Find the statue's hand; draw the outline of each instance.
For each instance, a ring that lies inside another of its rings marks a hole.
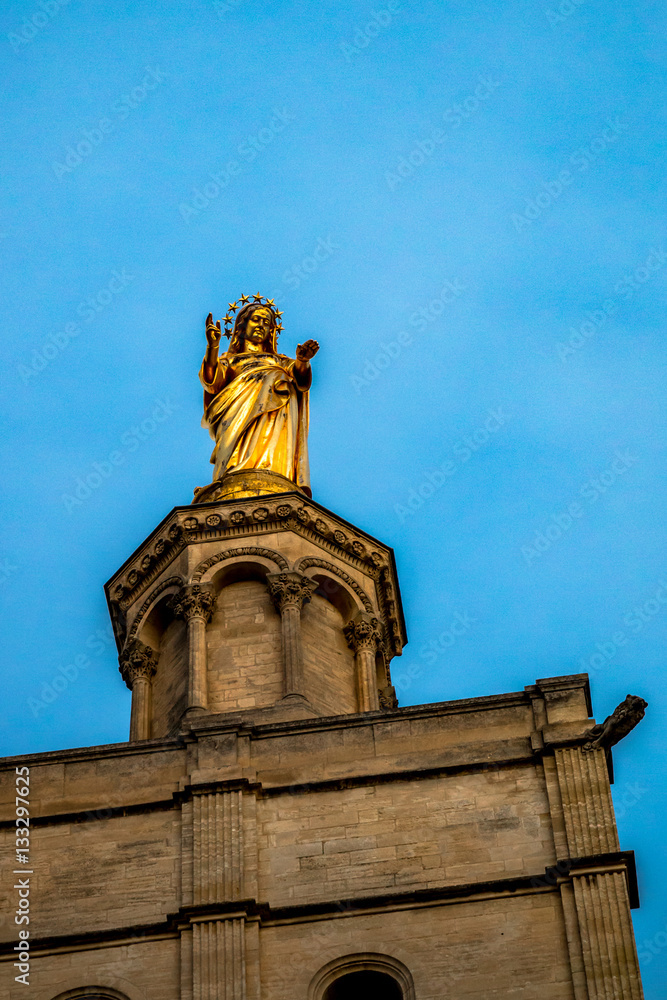
[[[302,345],[298,345],[296,351],[296,356],[297,360],[307,362],[319,351],[319,344],[314,339],[309,339]]]
[[[221,325],[219,320],[217,323],[213,323],[212,313],[209,313],[206,322],[206,336],[208,343],[212,346],[218,346],[221,338]]]

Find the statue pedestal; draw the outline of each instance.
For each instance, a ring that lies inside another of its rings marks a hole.
[[[279,474],[261,471],[235,472],[199,491],[193,505],[174,509],[106,586],[121,656],[138,646],[155,666],[144,701],[151,709],[138,711],[133,740],[168,737],[192,719],[240,717],[252,723],[394,710],[396,703],[388,666],[406,642],[393,554],[389,548],[316,503]]]
[[[207,486],[195,489],[192,504],[200,504],[215,501],[275,494],[297,492],[305,496],[311,496],[310,490],[300,488],[295,483],[278,473],[268,470],[257,470],[253,469],[233,471],[226,474],[222,480],[215,481]]]

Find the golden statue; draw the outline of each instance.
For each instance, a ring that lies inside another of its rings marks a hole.
[[[273,302],[256,295],[252,301],[244,295],[232,326],[232,318],[238,304],[231,303],[225,320],[225,334],[231,339],[227,351],[219,357],[221,326],[209,313],[206,323],[207,351],[199,373],[204,389],[204,416],[202,422],[216,442],[210,461],[214,464],[213,486],[223,487],[215,491],[216,498],[286,491],[295,485],[306,494],[311,496],[307,447],[308,418],[308,393],[312,378],[310,360],[320,348],[316,341],[308,340],[297,347],[295,360],[277,352],[277,338],[282,326]],[[211,498],[211,487],[196,491],[195,503]]]

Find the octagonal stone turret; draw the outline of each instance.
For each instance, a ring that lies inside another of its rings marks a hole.
[[[388,664],[407,642],[393,551],[298,491],[288,493],[222,500],[175,508],[108,582],[105,587],[125,679],[133,691],[131,739],[159,738],[178,732],[192,717],[233,715],[257,722],[380,711],[397,706]],[[127,664],[151,663],[151,670],[128,669]]]

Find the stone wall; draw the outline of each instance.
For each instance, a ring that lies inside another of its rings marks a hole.
[[[209,707],[212,712],[228,712],[272,705],[283,696],[283,678],[281,644],[281,620],[274,607],[264,582],[255,580],[234,582],[220,591],[214,613],[207,629],[207,650]]]
[[[629,907],[633,891],[631,863],[618,849],[604,750],[584,751],[581,736],[589,725],[579,677],[559,679],[572,696],[557,698],[559,722],[550,721],[537,691],[374,713],[256,725],[205,717],[170,739],[66,751],[0,762],[0,832],[2,857],[13,858],[15,766],[30,766],[31,816],[31,997],[49,1000],[74,987],[107,985],[131,1000],[322,1000],[312,985],[323,967],[364,955],[399,964],[414,983],[414,1000],[438,1000],[448,995],[480,1000],[519,993],[526,1000],[641,1000]],[[29,995],[14,980],[15,894],[11,875],[0,887],[0,994],[14,1000]],[[245,599],[260,592],[245,582],[238,592]]]

